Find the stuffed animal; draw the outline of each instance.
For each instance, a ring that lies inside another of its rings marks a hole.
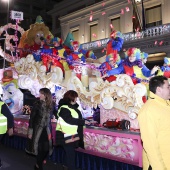
[[[19,43],[18,47],[20,51],[20,57],[26,57],[27,54],[30,54],[34,52],[37,52],[37,49],[38,51],[45,40],[49,35],[52,37],[53,37],[49,29],[44,23],[41,16],[38,16],[35,23],[30,25],[30,29],[27,30],[22,36]]]

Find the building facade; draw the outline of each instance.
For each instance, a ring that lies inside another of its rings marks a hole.
[[[82,44],[84,49],[92,49],[96,52],[98,57],[102,57],[101,49],[105,47],[106,44],[112,30],[115,29],[120,31],[123,33],[125,42],[123,48],[126,49],[130,47],[136,47],[150,54],[149,61],[162,61],[164,56],[170,56],[170,18],[167,16],[170,16],[170,0],[143,0],[144,8],[142,6],[141,0],[112,0],[96,2],[88,1],[77,1],[76,6],[71,2],[65,0],[53,7],[55,8],[47,13],[52,15],[53,21],[53,25],[52,30],[53,34],[61,32],[61,38],[65,39],[68,32],[73,33],[74,38]],[[134,20],[138,19],[139,25],[143,26],[142,25],[142,15],[142,8],[145,13],[145,20],[146,30],[138,32],[138,28],[134,29]],[[57,10],[62,9],[59,7],[65,4],[68,4],[68,8],[64,12],[68,14],[61,13]],[[55,20],[58,15],[60,22],[60,26],[56,24]],[[74,9],[76,10],[77,11],[69,13],[68,12]],[[99,40],[101,45],[102,46],[97,46]],[[82,8],[83,2],[86,7]],[[82,9],[77,10],[78,7]],[[111,29],[111,25],[114,27]]]

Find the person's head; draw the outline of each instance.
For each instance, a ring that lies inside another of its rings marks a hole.
[[[71,104],[75,104],[77,100],[78,94],[77,92],[73,90],[68,90],[70,91],[67,91],[64,95],[63,99],[68,103]]]
[[[169,83],[167,78],[163,76],[154,76],[156,77],[152,77],[149,82],[149,90],[160,97],[166,100],[169,100],[170,98],[170,88]]]
[[[80,45],[78,41],[72,41],[71,43],[71,47],[74,52],[78,52],[80,47]]]
[[[128,57],[130,63],[131,61],[131,63],[137,60],[140,60],[141,58],[141,51],[137,48],[129,48],[125,53],[125,57]]]
[[[164,66],[166,66],[170,65],[170,58],[166,57],[164,57]]]
[[[121,63],[121,59],[119,54],[117,54],[116,58],[112,52],[111,54],[107,55],[106,58],[106,62],[108,62],[113,66],[117,65],[115,64],[119,65]]]
[[[39,94],[40,100],[47,102],[46,103],[48,108],[49,107],[50,108],[52,104],[53,100],[52,99],[52,95],[49,89],[47,88],[42,88],[39,90]]]
[[[54,37],[52,40],[54,46],[57,47],[58,47],[62,45],[62,39],[61,39],[58,37]]]

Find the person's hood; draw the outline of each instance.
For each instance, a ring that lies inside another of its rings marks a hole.
[[[61,106],[66,105],[67,105],[71,108],[78,108],[79,106],[77,103],[73,105],[67,102],[63,99],[60,99],[58,106],[58,110]]]

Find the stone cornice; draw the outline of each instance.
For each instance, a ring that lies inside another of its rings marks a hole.
[[[67,20],[69,20],[76,17],[82,16],[89,17],[90,15],[90,11],[94,11],[93,12],[94,15],[102,12],[100,11],[103,11],[102,4],[102,3],[103,2],[101,2],[90,6],[77,11],[61,17],[58,19],[62,22],[63,22]],[[128,2],[126,1],[121,2],[117,0],[109,0],[111,1],[107,1],[105,2],[105,6],[104,8],[106,11],[114,8],[118,8],[118,7],[126,4]]]

